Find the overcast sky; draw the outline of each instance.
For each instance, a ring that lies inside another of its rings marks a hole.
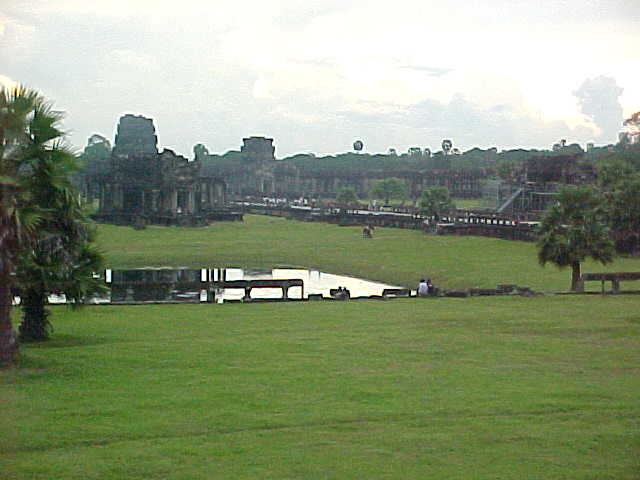
[[[640,0],[394,0],[255,0],[166,2],[154,0],[3,0],[0,4],[0,82],[18,82],[38,89],[67,115],[64,123],[71,144],[81,151],[90,135],[98,132],[113,141],[117,120],[125,112],[153,117],[161,146],[192,158],[193,144],[204,143],[212,153],[239,149],[243,136],[260,135],[274,137],[277,158],[301,152],[334,153],[349,151],[355,139],[362,139],[367,152],[406,151],[411,145],[439,149],[443,138],[450,138],[458,148],[548,148],[561,137],[571,142],[615,143],[622,120],[640,109]]]

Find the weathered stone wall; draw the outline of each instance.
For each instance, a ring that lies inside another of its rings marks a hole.
[[[126,114],[119,122],[116,144],[111,156],[109,170],[95,179],[100,188],[99,210],[95,217],[100,221],[122,224],[144,225],[148,223],[167,225],[204,225],[213,214],[226,205],[226,185],[221,178],[201,175],[201,165],[199,161],[190,161],[168,149],[157,152],[155,130],[151,119]]]

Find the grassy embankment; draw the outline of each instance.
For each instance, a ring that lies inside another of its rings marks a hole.
[[[110,268],[133,268],[147,266],[178,266],[198,268],[226,266],[248,267],[301,266],[413,287],[421,277],[431,277],[437,285],[445,288],[494,287],[500,283],[528,286],[538,291],[566,290],[570,282],[570,271],[561,271],[550,265],[544,268],[538,266],[535,244],[477,237],[459,237],[426,235],[419,231],[377,228],[372,240],[361,239],[361,228],[292,221],[274,217],[246,216],[245,222],[214,224],[206,228],[178,228],[150,227],[145,230],[136,231],[130,228],[101,225],[99,231],[99,242],[107,254]],[[620,259],[606,267],[586,261],[582,271],[640,271],[640,259]],[[628,283],[623,288],[640,288]],[[593,283],[590,288],[597,290],[600,286]]]
[[[640,296],[547,296],[534,298],[504,297],[457,299],[257,304],[90,307],[76,313],[56,306],[54,339],[48,343],[23,347],[20,367],[0,374],[0,477],[11,479],[285,478],[548,479],[636,479],[640,470],[640,368]],[[249,216],[245,224],[218,224],[205,229],[129,229],[100,226],[101,240],[113,267],[156,265],[191,266],[270,266],[278,263],[312,266],[332,271],[410,285],[426,271],[447,286],[493,285],[500,282],[524,284],[539,289],[564,288],[569,273],[537,267],[533,245],[485,239],[432,237],[416,232],[380,228],[372,241],[362,240],[358,229]],[[610,269],[638,270],[638,262],[625,259]]]
[[[519,297],[381,301],[122,307],[90,307],[78,313],[56,307],[56,334],[50,343],[24,347],[21,368],[0,374],[2,409],[0,428],[0,461],[3,479],[67,479],[232,478],[543,479],[637,479],[640,466],[640,357],[640,296],[603,297],[553,296],[528,299]]]

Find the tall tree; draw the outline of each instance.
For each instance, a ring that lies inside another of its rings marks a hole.
[[[617,251],[632,254],[638,254],[640,251],[640,174],[631,174],[630,176],[615,184],[612,189],[605,192],[606,204],[606,213],[616,247]]]
[[[82,208],[79,196],[69,180],[70,174],[75,169],[75,156],[59,145],[53,144],[50,148],[45,145],[33,145],[32,154],[38,160],[33,163],[31,181],[32,203],[47,212],[40,222],[37,233],[29,239],[28,246],[19,256],[16,270],[18,283],[21,289],[21,303],[23,318],[19,331],[19,341],[40,341],[48,339],[50,330],[49,313],[46,308],[47,298],[50,293],[64,294],[70,306],[78,306],[91,294],[102,292],[105,288],[100,278],[94,278],[94,273],[103,268],[101,255],[92,244],[95,230]]]
[[[18,254],[26,241],[34,234],[42,213],[30,203],[29,176],[31,166],[27,148],[29,133],[29,128],[34,112],[43,101],[36,92],[19,87],[14,89],[0,89],[0,365],[12,364],[17,352],[17,343],[11,321],[12,287],[14,278],[12,274]]]
[[[397,199],[404,200],[407,196],[407,189],[406,185],[402,180],[395,178],[388,178],[388,179],[379,181],[374,184],[371,190],[370,194],[373,198],[382,199],[388,205],[391,199]]]
[[[444,153],[444,155],[448,155],[450,152],[453,146],[452,141],[449,139],[444,139],[442,142],[442,150]]]
[[[91,238],[90,228],[81,214],[77,192],[70,183],[70,175],[75,166],[75,157],[62,147],[62,131],[57,127],[62,115],[52,110],[50,106],[37,92],[20,87],[12,91],[0,91],[0,227],[0,363],[11,363],[18,348],[10,319],[11,289],[17,279],[22,279],[21,287],[27,292],[42,279],[46,279],[40,292],[45,301],[47,291],[68,291],[72,299],[80,297],[78,292],[91,290],[92,280],[87,280],[89,266],[97,266],[101,256],[87,243]],[[31,296],[28,292],[24,297],[26,305]]]
[[[597,185],[605,192],[614,190],[627,179],[634,176],[635,170],[632,165],[622,159],[615,157],[612,157],[600,160],[597,164]]]
[[[602,199],[592,187],[564,187],[559,193],[556,202],[545,212],[538,230],[538,259],[541,264],[552,263],[561,268],[570,267],[572,272],[571,281],[571,291],[579,291],[583,288],[580,281],[581,271],[581,264],[585,259],[590,258],[603,264],[609,263],[613,260],[614,252],[614,246],[609,234],[602,208]]]
[[[433,187],[423,191],[418,201],[418,209],[423,215],[432,216],[440,216],[447,213],[455,207],[449,195],[449,190],[445,187]]]

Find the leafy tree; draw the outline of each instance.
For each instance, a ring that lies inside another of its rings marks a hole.
[[[76,251],[84,253],[75,255],[63,250],[72,244],[67,240],[82,230],[73,226],[77,219],[69,216],[73,210],[70,206],[78,202],[77,193],[70,184],[69,175],[75,162],[74,157],[60,145],[62,134],[57,125],[62,116],[51,108],[37,92],[20,87],[12,90],[0,90],[0,363],[10,364],[18,350],[11,323],[10,312],[12,296],[11,291],[15,278],[20,278],[33,258],[44,251],[57,251],[58,260],[73,259],[75,263],[57,264],[56,268],[67,271],[65,289],[73,296],[73,280],[82,277],[88,254],[95,260],[99,257],[88,245]],[[45,265],[40,275],[51,277],[50,265]],[[75,283],[76,290],[84,288]],[[64,290],[60,284],[55,289]]]
[[[451,140],[449,139],[444,139],[442,142],[441,147],[442,145],[442,150],[444,153],[444,155],[448,155],[449,153],[452,149],[453,145]]]
[[[445,187],[433,187],[423,191],[418,201],[418,209],[423,215],[432,216],[436,215],[440,216],[447,213],[455,207],[449,195],[449,190]]]
[[[209,152],[205,145],[198,143],[193,148],[194,155],[194,159],[197,161],[204,160],[209,154]]]
[[[390,200],[395,199],[403,200],[407,198],[408,193],[406,184],[402,180],[395,178],[390,178],[388,179],[379,181],[374,184],[371,190],[370,195],[374,198],[383,200],[385,204],[389,204]]]
[[[354,204],[358,202],[358,197],[356,191],[353,187],[344,187],[339,190],[336,198],[336,202],[343,205]]]
[[[606,160],[602,160],[597,163],[597,180],[599,187],[605,191],[608,191],[614,189],[626,179],[633,176],[635,172],[633,167],[626,161],[616,158]]]
[[[35,119],[35,112],[41,100],[36,92],[19,87],[11,90],[0,89],[0,366],[12,363],[18,348],[11,321],[12,286],[14,278],[12,274],[18,254],[26,241],[34,234],[42,213],[30,205],[29,174],[30,163],[25,151],[25,141],[28,137],[29,126]]]
[[[605,192],[606,204],[606,212],[608,221],[616,247],[616,251],[634,254],[640,252],[640,175],[634,174],[616,182],[611,190]]]
[[[49,313],[46,309],[47,298],[50,293],[64,294],[73,307],[79,306],[88,295],[104,291],[105,287],[101,280],[94,277],[94,273],[103,268],[101,255],[92,244],[95,234],[95,229],[84,212],[76,191],[69,181],[70,173],[75,169],[75,156],[58,144],[48,147],[34,141],[31,147],[32,159],[31,203],[40,207],[48,213],[41,218],[37,233],[29,239],[28,246],[18,257],[16,272],[18,283],[21,289],[21,304],[23,319],[19,331],[19,341],[40,341],[48,339],[50,330]]]
[[[90,200],[98,198],[99,194],[99,190],[94,182],[91,181],[91,177],[98,174],[106,173],[109,167],[109,163],[111,156],[111,145],[108,139],[98,134],[94,134],[89,138],[88,143],[83,152],[79,158],[79,163],[80,167],[79,171],[72,176],[75,185],[79,188],[83,190],[83,194]]]
[[[411,157],[419,157],[422,155],[422,151],[420,147],[410,147],[408,150],[408,155]]]
[[[634,167],[623,159],[616,156],[612,156],[597,162],[597,182],[603,196],[606,215],[607,219],[617,251],[624,253],[637,253],[640,249],[640,174],[636,173]]]
[[[572,272],[571,283],[571,291],[580,291],[582,287],[580,282],[581,270],[581,264],[585,259],[590,258],[603,264],[609,263],[613,260],[614,248],[602,209],[602,199],[592,187],[566,187],[560,190],[556,202],[545,212],[538,230],[538,259],[542,266],[549,262],[561,268],[571,267]]]

